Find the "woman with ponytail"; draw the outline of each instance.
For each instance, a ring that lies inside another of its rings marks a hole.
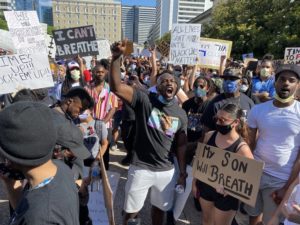
[[[245,122],[245,116],[242,110],[235,104],[226,104],[218,111],[215,117],[216,126],[216,130],[206,133],[203,142],[208,145],[216,147],[228,151],[239,154],[245,157],[253,159],[252,153],[247,143],[248,139],[247,128]],[[195,193],[198,188],[200,195],[199,199],[202,210],[202,225],[231,225],[239,205],[239,200],[224,193],[224,191],[216,191],[216,189],[198,180],[194,180],[193,192]]]

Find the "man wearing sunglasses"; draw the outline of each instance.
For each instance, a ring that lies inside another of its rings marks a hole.
[[[240,92],[241,81],[242,75],[240,69],[234,68],[226,68],[222,76],[223,80],[223,93],[219,95],[212,99],[205,110],[201,119],[202,124],[204,124],[204,130],[207,131],[211,130],[215,130],[215,124],[214,117],[219,109],[226,104],[231,103],[238,105],[245,113],[245,117],[250,110],[254,105],[253,101],[249,97],[244,94]]]

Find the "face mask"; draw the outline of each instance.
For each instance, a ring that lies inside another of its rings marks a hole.
[[[231,124],[229,125],[220,125],[216,124],[216,130],[222,134],[223,135],[225,135],[229,133],[232,129]]]
[[[183,87],[185,83],[185,81],[184,80],[180,80],[180,84],[182,88]]]
[[[75,69],[70,72],[71,76],[71,77],[74,81],[78,81],[80,77],[80,71],[76,69]]]
[[[125,79],[125,75],[126,73],[125,72],[121,72],[121,79],[124,80]]]
[[[241,84],[240,91],[242,92],[246,92],[248,90],[249,86],[244,84],[242,86]]]
[[[234,81],[228,80],[224,80],[223,85],[223,89],[225,93],[235,93],[238,89],[238,80]]]
[[[169,100],[166,100],[161,94],[160,96],[159,94],[158,99],[162,104],[167,105],[171,105],[173,101],[172,100],[174,99],[167,101]]]
[[[274,97],[274,98],[280,102],[283,103],[288,103],[292,101],[293,99],[294,101],[294,95],[291,96],[285,99],[280,98],[276,93]]]
[[[132,64],[130,67],[132,72],[133,71],[136,69],[136,64]]]
[[[260,72],[260,76],[264,78],[269,77],[271,75],[270,70],[271,69],[263,68],[262,68]]]
[[[83,120],[87,119],[89,115],[87,114],[80,114],[79,117],[80,120]]]
[[[198,88],[194,90],[195,96],[201,98],[201,97],[205,97],[207,95],[207,91],[199,87]]]

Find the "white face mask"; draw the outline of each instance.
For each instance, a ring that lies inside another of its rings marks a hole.
[[[80,71],[76,69],[75,69],[70,72],[71,76],[71,77],[74,81],[78,81],[80,77]]]
[[[121,79],[124,80],[126,73],[125,72],[121,72]]]
[[[264,68],[262,68],[260,72],[260,76],[264,78],[269,77],[271,74],[270,69]]]
[[[246,92],[248,90],[249,86],[244,84],[242,86],[241,84],[240,91],[242,92]]]
[[[80,113],[79,118],[80,120],[84,120],[88,118],[89,115],[85,113],[81,114]]]
[[[185,83],[185,81],[184,80],[180,80],[180,84],[182,88],[183,87]]]

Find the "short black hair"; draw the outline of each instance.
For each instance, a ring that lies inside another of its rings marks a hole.
[[[66,95],[66,100],[69,99],[74,98],[76,97],[80,99],[82,103],[83,110],[88,109],[90,109],[91,106],[94,106],[94,102],[92,98],[89,94],[84,88],[80,87],[73,87],[75,88],[71,88],[69,92]]]

